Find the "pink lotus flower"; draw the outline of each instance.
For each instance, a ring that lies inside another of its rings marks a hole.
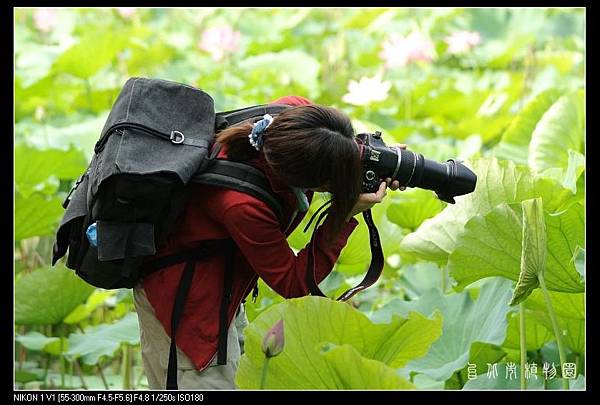
[[[58,23],[58,14],[56,9],[48,8],[41,8],[36,10],[33,16],[34,20],[34,24],[37,29],[43,32],[48,32],[52,30]]]
[[[227,52],[234,52],[239,50],[240,38],[241,34],[239,31],[235,31],[229,26],[223,26],[219,27],[215,27],[204,30],[201,41],[197,44],[199,48],[211,54],[213,59],[217,61],[221,60]]]
[[[456,54],[463,53],[471,49],[480,43],[481,38],[479,33],[475,31],[458,31],[460,32],[455,32],[445,38],[445,41],[448,45],[447,53]]]
[[[276,356],[281,353],[284,347],[284,330],[283,319],[281,319],[268,331],[263,340],[262,345],[262,350],[267,358]]]
[[[389,68],[406,66],[407,64],[417,62],[431,62],[436,56],[434,45],[431,40],[420,32],[414,31],[407,36],[403,37],[393,33],[388,40],[383,43],[383,50],[379,55],[385,62],[385,67]]]
[[[136,8],[134,7],[117,7],[117,10],[120,15],[124,18],[129,18],[135,14],[136,12]]]
[[[351,80],[348,86],[349,93],[345,94],[342,98],[342,100],[350,104],[357,105],[367,105],[375,101],[381,101],[385,100],[391,87],[391,83],[386,81],[382,81],[381,74],[379,73],[372,78],[362,77],[359,82]]]

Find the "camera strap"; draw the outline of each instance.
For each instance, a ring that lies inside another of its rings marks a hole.
[[[337,300],[342,301],[346,301],[359,292],[373,285],[381,276],[384,265],[384,257],[381,245],[380,237],[372,216],[371,209],[363,211],[363,217],[368,228],[371,253],[371,262],[366,274],[362,281],[356,286],[343,293]],[[319,225],[329,210],[329,208],[321,213],[316,222],[309,246],[310,251],[309,253],[306,279],[309,290],[312,295],[321,296],[326,296],[320,289],[315,279],[314,266],[314,262],[315,246],[314,241],[316,230]]]
[[[314,266],[315,246],[314,240],[319,226],[321,222],[328,213],[330,209],[330,206],[321,213],[316,221],[314,229],[309,244],[309,251],[307,267],[306,280],[311,295],[327,297],[319,288],[315,278]],[[305,231],[307,230],[314,217],[317,213],[315,213],[309,222],[305,229]],[[319,210],[323,208],[327,204],[324,204]]]
[[[384,257],[381,245],[380,237],[372,216],[371,209],[363,211],[363,217],[368,228],[370,242],[371,256],[371,262],[367,272],[363,280],[356,286],[343,293],[337,300],[341,301],[345,301],[349,299],[357,293],[373,285],[379,278],[381,276],[384,265]]]

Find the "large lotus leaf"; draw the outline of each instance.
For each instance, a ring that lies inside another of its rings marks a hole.
[[[415,388],[414,385],[403,378],[397,375],[396,370],[382,362],[363,357],[359,353],[353,346],[346,344],[347,345],[337,346],[327,351],[322,354],[335,382],[335,386],[339,389],[344,389],[348,390],[360,388],[361,389],[408,389]]]
[[[51,354],[58,355],[68,349],[68,342],[66,338],[62,338],[62,345],[61,342],[61,338],[57,337],[48,337],[38,332],[31,331],[24,335],[19,335],[15,337],[15,340],[21,344],[27,349],[37,351],[43,351]]]
[[[362,274],[368,269],[371,259],[370,242],[368,228],[361,214],[355,217],[360,223],[354,230],[348,239],[346,246],[342,250],[336,264],[336,270],[342,273],[350,275]],[[401,228],[394,224],[386,217],[386,213],[392,203],[391,196],[385,198],[383,202],[375,205],[372,209],[373,220],[377,227],[384,254],[387,257],[399,252],[400,248],[400,242],[405,233]]]
[[[473,301],[467,292],[449,295],[442,295],[438,289],[432,289],[417,300],[409,301],[393,300],[372,316],[375,321],[384,321],[394,314],[404,315],[410,311],[417,311],[421,313],[428,314],[438,310],[442,312],[444,323],[441,338],[434,343],[426,356],[412,361],[405,366],[408,370],[426,374],[429,377],[438,381],[445,381],[456,371],[461,369],[467,364],[472,345],[476,342],[484,342],[499,345],[504,341],[507,323],[506,318],[509,309],[508,304],[511,294],[511,282],[498,278],[487,283],[483,286],[477,300]]]
[[[40,44],[30,38],[26,39],[24,38],[20,41],[20,46],[16,49],[15,56],[15,69],[23,86],[28,86],[47,76],[55,59],[62,53],[62,46],[52,46],[49,44]]]
[[[80,305],[67,316],[64,320],[65,323],[70,324],[76,324],[86,318],[99,306],[103,304],[106,299],[117,294],[116,290],[105,290],[97,289],[90,295],[85,303]]]
[[[34,136],[40,130],[40,126],[31,126],[26,122],[21,122],[16,125],[16,132],[24,132],[27,143],[38,149],[64,149],[65,151],[72,146],[82,151],[87,161],[91,159],[94,153],[94,148],[108,115],[107,111],[95,116],[84,115],[77,119],[70,125],[58,125],[52,122],[45,125],[43,130],[48,135],[44,137]]]
[[[116,33],[109,31],[101,33],[95,32],[88,32],[81,37],[80,41],[64,52],[54,63],[53,68],[56,72],[69,73],[80,78],[85,79],[89,78],[105,66],[109,64],[117,55],[121,51],[126,47],[129,39],[129,33],[123,32]]]
[[[585,354],[586,322],[584,319],[560,318],[557,321],[559,330],[562,335],[561,338],[563,342],[570,350],[579,355]],[[532,315],[538,321],[542,324],[550,331],[554,331],[551,320],[547,313],[548,312],[533,312]]]
[[[569,148],[568,153],[568,159],[567,166],[564,168],[553,167],[542,171],[541,175],[545,177],[549,177],[554,179],[570,190],[574,194],[578,192],[578,181],[585,168],[586,159],[584,155]]]
[[[416,299],[432,288],[441,288],[441,280],[444,272],[434,263],[430,262],[418,262],[414,264],[401,266],[401,276],[397,284],[403,289],[406,296],[412,299]]]
[[[39,369],[17,370],[15,370],[14,377],[15,382],[19,383],[24,384],[35,381],[43,381],[46,375],[45,370],[37,368]]]
[[[15,285],[15,323],[25,325],[43,325],[59,323],[77,307],[84,302],[95,289],[76,276],[73,271],[61,266],[55,268],[42,268],[19,278]]]
[[[281,48],[275,44],[289,43],[285,40],[289,36],[306,35],[306,33],[299,32],[294,29],[298,24],[302,23],[307,16],[315,14],[303,8],[277,8],[271,9],[269,13],[264,13],[260,8],[245,8],[241,9],[232,9],[228,10],[228,16],[230,19],[234,18],[238,21],[234,26],[250,38],[260,38],[260,40],[255,40],[249,41],[249,54],[258,53],[266,48],[271,46]],[[217,14],[221,11],[217,9]]]
[[[51,176],[61,179],[74,179],[82,174],[86,166],[86,162],[82,152],[71,147],[68,151],[53,149],[41,150],[23,145],[19,145],[15,149],[15,184],[18,191],[23,197],[27,197],[35,190],[37,186],[44,182]]]
[[[49,75],[31,84],[24,87],[18,77],[15,81],[15,100],[19,100],[15,104],[15,136],[16,140],[20,140],[23,134],[22,127],[35,127],[35,130],[30,131],[30,136],[26,137],[27,143],[33,145],[30,141],[34,139],[41,141],[50,141],[50,139],[43,139],[50,136],[45,130],[46,126],[46,121],[43,127],[29,120],[37,111],[42,112],[57,112],[70,114],[74,111],[72,104],[77,95],[85,92],[85,83],[61,80],[57,79],[55,75]]]
[[[457,238],[463,233],[466,222],[476,215],[485,215],[496,206],[503,203],[515,203],[532,198],[541,197],[546,211],[553,212],[563,209],[576,201],[570,190],[562,187],[555,180],[534,176],[526,166],[517,166],[511,161],[499,161],[495,158],[474,160],[468,164],[478,177],[475,191],[467,195],[456,197],[456,204],[448,205],[441,213],[430,219],[424,221],[416,231],[408,235],[402,240],[401,249],[415,253],[421,258],[433,261],[444,262],[456,247]]]
[[[546,169],[555,167],[566,168],[569,160],[568,150],[581,151],[583,146],[584,117],[583,104],[583,92],[578,92],[560,97],[550,108],[549,108],[540,120],[532,134],[531,141],[529,145],[529,164],[537,173]]]
[[[129,313],[123,318],[112,324],[103,324],[87,328],[84,333],[74,333],[69,336],[69,349],[66,355],[71,358],[80,358],[84,364],[91,365],[98,364],[101,358],[105,357],[112,357],[116,351],[120,348],[123,343],[131,345],[135,345],[139,344],[140,338],[137,314],[133,313]]]
[[[535,351],[539,350],[548,342],[554,339],[553,334],[541,323],[532,315],[531,311],[526,310],[525,315],[526,345],[527,351]],[[507,353],[507,359],[510,361],[520,362],[520,338],[519,317],[519,313],[514,313],[510,316],[505,340],[502,346]]]
[[[549,291],[549,295],[554,307],[555,314],[559,317],[578,319],[585,319],[585,300],[584,293],[580,293],[574,294]],[[527,308],[536,311],[546,311],[546,301],[545,301],[541,290],[535,290],[525,303]]]
[[[245,353],[241,360],[236,379],[237,383],[241,388],[254,389],[260,387],[260,375],[265,357],[261,350],[262,340],[268,330],[280,319],[284,320],[285,345],[282,353],[269,361],[268,388],[275,389],[340,389],[339,381],[349,382],[356,381],[351,367],[331,367],[326,357],[321,354],[321,350],[328,345],[350,345],[356,350],[356,354],[368,359],[380,362],[392,368],[402,367],[410,360],[425,355],[431,344],[440,335],[442,319],[437,312],[431,320],[413,311],[406,318],[395,315],[389,324],[374,324],[363,314],[346,303],[335,301],[325,298],[312,296],[288,300],[272,307],[260,314],[245,330]],[[345,359],[347,365],[354,364],[351,356]],[[354,389],[367,388],[362,386],[353,386]]]
[[[51,235],[55,230],[57,224],[65,210],[62,207],[62,200],[56,197],[47,198],[40,193],[34,193],[25,198],[21,194],[17,192],[15,198],[15,240],[20,240],[36,236],[40,236]]]
[[[408,145],[411,151],[420,153],[428,159],[441,162],[451,159],[465,160],[473,157],[480,153],[482,145],[482,140],[479,135],[475,134],[460,140],[453,137],[444,137],[438,136],[434,138],[420,140],[416,143]],[[404,142],[406,139],[397,138],[399,142]]]
[[[459,237],[456,249],[450,256],[448,263],[450,273],[459,284],[455,287],[459,291],[471,283],[482,278],[493,276],[501,276],[517,281],[520,273],[522,234],[522,219],[521,204],[500,204],[487,214],[475,216],[466,223],[463,234]],[[575,268],[575,258],[573,254],[578,246],[583,246],[584,229],[583,206],[577,203],[558,215],[544,213],[547,238],[547,256],[544,274],[547,286],[551,290],[569,292],[582,292],[584,287],[582,278]]]
[[[432,379],[424,374],[417,374],[412,378],[412,382],[418,390],[445,390],[445,383]]]
[[[562,338],[566,345],[572,350],[577,353],[583,353],[585,349],[585,310],[584,293],[579,293],[575,294],[549,291],[550,299],[557,318],[559,329],[562,334]],[[547,311],[547,306],[542,293],[539,289],[532,293],[530,297],[524,303],[529,313],[553,335],[552,323]]]
[[[249,79],[257,75],[263,76],[267,74],[277,77],[280,82],[287,82],[288,86],[290,81],[297,83],[309,93],[310,97],[315,97],[320,92],[318,78],[320,67],[319,61],[304,51],[296,50],[285,50],[278,52],[269,52],[247,58],[240,63],[240,69],[248,74]]]
[[[408,228],[412,231],[416,230],[423,221],[436,215],[442,210],[443,206],[440,200],[436,197],[434,193],[428,190],[415,188],[406,190],[404,192],[394,195],[390,205],[387,210],[387,218],[392,222],[404,228]]]
[[[561,92],[555,89],[549,89],[539,94],[523,108],[523,109],[513,120],[508,128],[504,133],[500,142],[493,150],[495,156],[527,165],[529,153],[529,144],[531,140],[531,136],[539,121],[546,112],[560,96]]]
[[[488,97],[488,92],[475,90],[468,93],[453,86],[451,87],[445,86],[445,88],[439,88],[435,91],[418,98],[413,105],[414,109],[413,114],[414,118],[430,118],[438,122],[457,121],[476,114],[482,104]]]
[[[497,138],[511,121],[511,115],[506,113],[506,107],[511,105],[514,101],[514,94],[510,95],[509,93],[502,91],[502,92],[489,94],[482,102],[480,108],[475,114],[461,118],[457,121],[447,122],[440,122],[443,129],[443,133],[458,140],[465,141],[474,134],[481,138],[481,141],[487,144]],[[521,80],[517,76],[514,80]]]

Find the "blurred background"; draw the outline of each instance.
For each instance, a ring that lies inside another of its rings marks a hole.
[[[385,142],[400,142],[432,159],[493,157],[531,167],[528,145],[506,131],[525,108],[547,108],[563,94],[576,94],[583,106],[585,47],[585,9],[407,8],[227,8],[167,9],[151,8],[19,8],[15,10],[15,247],[15,387],[31,389],[64,388],[147,388],[139,351],[139,335],[130,290],[104,291],[85,285],[61,264],[49,271],[53,235],[63,212],[61,204],[75,179],[85,170],[113,101],[128,78],[134,76],[156,77],[195,85],[213,96],[218,111],[266,103],[285,95],[301,95],[317,103],[338,107],[352,117],[356,132],[382,130]],[[399,249],[402,238],[446,206],[426,190],[394,191],[374,212],[382,237],[387,259],[385,274],[378,287],[358,295],[352,304],[365,313],[383,305],[393,297],[416,298],[429,286],[450,290],[451,278],[436,261],[420,261]],[[366,229],[362,226],[353,234],[334,271],[322,287],[332,293],[359,282],[370,260]],[[250,320],[281,299],[262,283],[260,300],[247,306]],[[308,241],[310,234],[294,232],[289,243],[298,250]],[[583,142],[572,149],[583,155]]]

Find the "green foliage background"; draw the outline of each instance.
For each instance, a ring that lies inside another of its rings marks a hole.
[[[568,359],[578,364],[578,379],[570,381],[573,388],[584,386],[584,212],[585,174],[584,44],[585,12],[581,9],[338,8],[224,9],[15,9],[15,387],[22,389],[75,388],[147,388],[139,351],[139,333],[130,290],[105,291],[88,286],[62,265],[50,269],[52,238],[63,211],[61,204],[76,178],[84,171],[111,105],[125,81],[132,76],[158,77],[195,85],[212,95],[219,111],[267,102],[290,93],[342,109],[352,117],[357,132],[381,130],[387,143],[401,142],[430,159],[462,158],[478,175],[478,188],[472,195],[458,198],[455,207],[439,201],[431,191],[416,189],[391,193],[374,210],[387,260],[382,281],[352,299],[352,308],[308,298],[286,302],[262,282],[257,303],[248,302],[247,354],[242,361],[237,383],[243,388],[256,388],[261,365],[260,339],[279,316],[288,322],[298,322],[298,308],[326,316],[347,310],[358,328],[365,324],[363,340],[388,339],[379,351],[357,346],[355,337],[328,330],[310,351],[311,363],[329,372],[312,381],[301,374],[273,380],[274,388],[387,388],[458,389],[515,388],[513,381],[487,379],[485,364],[499,362],[503,372],[519,360],[518,315],[509,304],[510,292],[519,277],[522,220],[521,201],[539,197],[543,203],[549,256],[546,265],[546,279],[568,350]],[[519,287],[526,307],[528,360],[558,362],[556,343],[540,291],[533,285]],[[321,285],[331,297],[358,283],[370,261],[366,226],[362,225],[354,231],[332,274]],[[447,36],[460,31],[478,32],[479,39],[459,53],[453,53]],[[272,361],[274,370],[287,370],[285,361],[295,362],[299,343],[287,332],[291,352]],[[419,325],[428,337],[423,347],[413,347],[411,325]],[[309,239],[300,226],[288,241],[299,250]],[[221,56],[207,44],[209,32],[221,32]],[[384,59],[385,49],[397,57],[411,47],[406,64]],[[393,44],[392,37],[407,39],[412,32],[421,32],[424,40]],[[467,365],[477,364],[480,379],[467,379]],[[366,372],[349,375],[346,364],[360,364]],[[532,388],[556,389],[555,381],[533,383]],[[323,196],[316,198],[307,217],[320,205]],[[326,328],[318,322],[310,328]]]

